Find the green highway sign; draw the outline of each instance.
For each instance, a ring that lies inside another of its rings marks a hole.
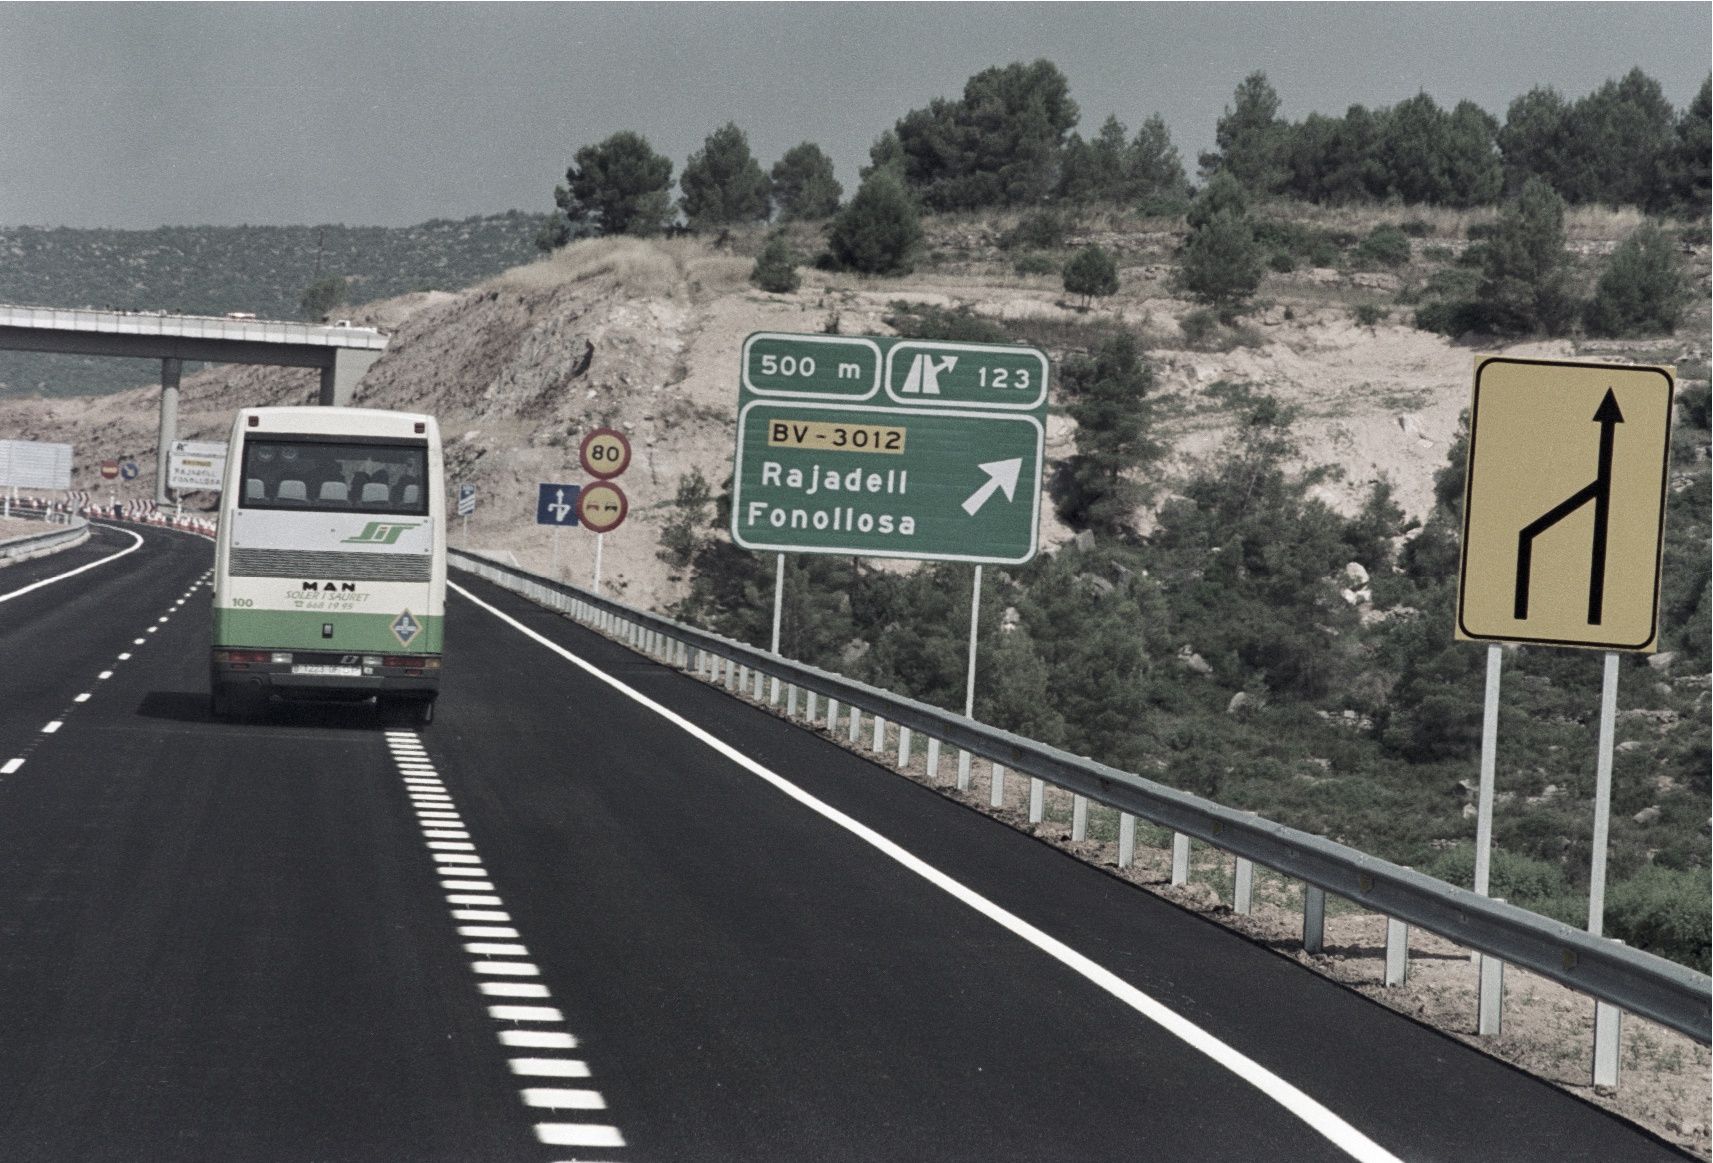
[[[744,342],[732,522],[735,543],[752,550],[1015,564],[1029,560],[1037,551],[1049,367],[1044,353],[1028,347],[916,341],[893,338],[757,333]]]

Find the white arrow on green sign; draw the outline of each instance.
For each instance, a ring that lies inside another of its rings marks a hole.
[[[930,342],[892,338],[757,333],[744,343],[732,524],[735,542],[753,550],[1018,564],[1037,552],[1049,367],[1044,353],[1029,347]]]

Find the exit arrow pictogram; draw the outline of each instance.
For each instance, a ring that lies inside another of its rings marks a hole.
[[[1624,418],[1613,389],[1609,388],[1591,420],[1601,425],[1595,479],[1519,531],[1513,613],[1516,620],[1522,621],[1528,618],[1533,544],[1538,536],[1591,501],[1594,505],[1594,525],[1591,545],[1587,624],[1596,625],[1602,622],[1609,526],[1611,481],[1615,428]]]

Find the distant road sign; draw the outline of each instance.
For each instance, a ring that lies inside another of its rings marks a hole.
[[[171,446],[169,458],[168,488],[218,491],[222,488],[227,452],[227,443],[223,441],[175,441]]]
[[[578,498],[577,518],[583,526],[595,533],[604,533],[612,530],[622,523],[628,511],[628,501],[622,490],[616,485],[607,481],[600,481],[582,488]]]
[[[112,480],[118,478],[120,473],[120,466],[118,460],[105,460],[101,462],[100,472],[103,479]]]
[[[1477,364],[1472,408],[1456,633],[1458,638],[1653,652],[1656,642],[1674,383],[1672,368],[1491,358]]]
[[[538,488],[538,501],[536,513],[536,523],[541,525],[564,526],[574,526],[578,524],[578,500],[581,487],[576,484],[552,483],[539,483]]]
[[[580,463],[585,472],[598,479],[610,479],[621,475],[629,465],[632,453],[629,441],[620,431],[610,428],[598,428],[586,435],[580,445]]]
[[[69,488],[73,448],[70,444],[19,440],[0,440],[0,486],[40,489],[64,490]]]
[[[732,523],[733,540],[747,549],[997,563],[1024,563],[1037,552],[1049,365],[1044,353],[1029,347],[854,337],[757,333],[744,343]]]
[[[469,484],[463,484],[459,486],[456,509],[457,516],[470,516],[476,509],[476,486]]]
[[[127,460],[121,464],[119,469],[120,475],[124,480],[129,481],[137,478],[140,472],[140,467],[136,462]]]

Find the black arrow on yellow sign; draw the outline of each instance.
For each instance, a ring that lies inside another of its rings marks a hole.
[[[1615,426],[1625,421],[1613,390],[1610,386],[1592,419],[1601,425],[1596,479],[1520,530],[1518,538],[1517,563],[1514,597],[1514,616],[1519,622],[1528,618],[1533,543],[1538,536],[1591,501],[1595,507],[1591,551],[1587,622],[1591,625],[1601,624],[1603,614],[1612,467]]]

